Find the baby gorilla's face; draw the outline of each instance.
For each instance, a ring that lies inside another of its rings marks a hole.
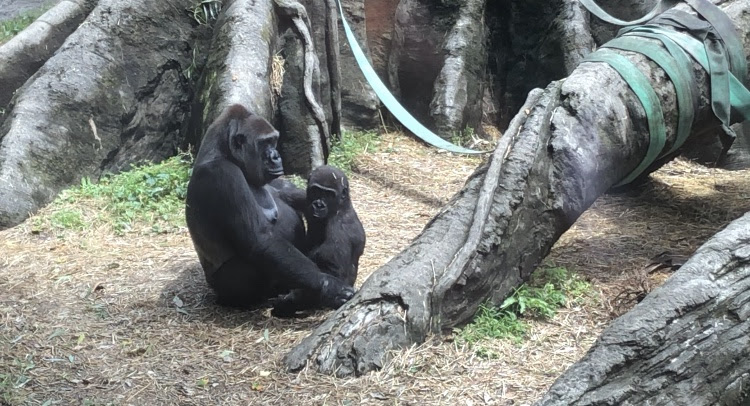
[[[348,181],[343,172],[336,168],[326,165],[315,169],[311,174],[308,181],[307,196],[308,209],[313,218],[324,219],[336,214],[348,198]]]
[[[335,214],[338,209],[338,197],[336,191],[314,184],[308,187],[307,196],[309,206],[308,207],[313,217],[321,219],[327,218],[329,214]]]

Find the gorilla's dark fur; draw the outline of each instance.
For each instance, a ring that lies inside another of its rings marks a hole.
[[[293,289],[300,289],[318,300],[326,307],[337,308],[353,295],[354,290],[340,279],[321,271],[315,263],[301,252],[305,243],[305,232],[301,217],[280,196],[287,192],[285,183],[274,182],[274,188],[268,184],[283,173],[282,160],[276,149],[279,134],[265,119],[251,113],[241,105],[234,105],[227,108],[208,129],[196,158],[187,192],[186,217],[188,228],[208,283],[216,292],[220,303],[231,306],[252,307]]]
[[[308,257],[314,261],[322,271],[345,281],[349,286],[353,286],[357,276],[359,259],[363,252],[366,241],[365,231],[351,203],[348,179],[342,171],[330,166],[322,166],[314,170],[309,177],[304,212],[308,227],[305,248]],[[302,290],[295,290],[281,300],[275,307],[274,314],[280,316],[290,316],[296,311],[320,306],[318,299]],[[298,195],[292,193],[287,193],[285,198]],[[297,208],[296,200],[291,202]]]

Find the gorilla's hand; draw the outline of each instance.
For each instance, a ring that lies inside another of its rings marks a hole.
[[[338,308],[352,298],[356,292],[354,288],[347,285],[341,280],[333,276],[326,274],[321,287],[321,302],[323,306],[334,309]]]
[[[296,313],[300,308],[302,303],[307,303],[305,297],[310,295],[299,289],[295,289],[285,295],[281,295],[274,300],[273,301],[273,308],[271,314],[275,317],[286,318],[297,317]]]

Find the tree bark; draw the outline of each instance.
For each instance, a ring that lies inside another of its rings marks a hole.
[[[303,7],[285,7],[291,0],[275,8],[274,0],[227,0],[217,21],[197,21],[189,9],[197,4],[189,0],[168,0],[156,2],[113,0],[64,0],[9,42],[0,46],[0,229],[14,226],[51,201],[64,188],[79,182],[82,177],[97,179],[101,174],[128,169],[133,162],[158,161],[173,155],[181,148],[197,147],[206,128],[228,104],[241,103],[282,130],[281,148],[288,171],[304,174],[325,161],[329,134],[339,134],[340,96],[338,92],[336,36],[330,33],[336,11],[312,1],[315,21],[313,30]],[[298,52],[284,54],[288,77],[277,67],[279,25],[291,25]],[[279,109],[279,94],[296,108]],[[281,89],[272,87],[269,79],[274,74]],[[15,90],[16,95],[6,104]]]
[[[27,28],[9,41],[0,48],[0,110],[8,104],[15,91],[23,85],[63,43],[67,38],[89,14],[96,4],[96,0],[64,0],[41,16]]]
[[[98,177],[104,171],[118,171],[139,160],[158,160],[174,155],[181,140],[180,126],[189,115],[190,86],[183,73],[192,64],[193,24],[182,0],[144,1],[99,0],[98,4],[81,25],[54,54],[17,92],[7,110],[6,117],[0,127],[0,229],[20,223],[32,213],[52,200],[60,190],[79,181],[82,176]],[[0,49],[4,49],[13,43],[6,43]]]
[[[567,370],[553,385],[536,406],[589,405],[648,405],[679,404],[699,406],[706,405],[747,405],[750,400],[750,212],[732,223],[702,246],[664,285],[656,289],[628,313],[617,319],[602,334],[586,356]]]
[[[489,161],[471,176],[463,189],[425,228],[412,244],[371,276],[352,300],[337,311],[284,358],[289,370],[299,370],[310,362],[319,372],[340,375],[359,375],[380,367],[391,350],[422,342],[430,332],[436,332],[467,322],[485,299],[497,305],[517,286],[527,279],[559,237],[595,199],[634,169],[645,155],[650,140],[643,107],[623,79],[608,65],[600,63],[583,63],[563,82],[553,83],[543,93],[533,92],[506,132]],[[663,71],[640,54],[624,52],[650,80],[662,103],[667,131],[667,150],[675,140],[677,116],[674,88]],[[696,84],[701,96],[696,109],[693,137],[716,133],[717,122],[710,111],[707,76],[695,64]],[[724,9],[742,33],[750,29],[750,0],[728,1]],[[750,43],[746,40],[744,44],[747,54]]]
[[[487,57],[486,39],[487,35],[485,25],[481,22],[485,10],[486,0],[466,0],[459,10],[457,18],[445,41],[444,49],[445,57],[442,67],[435,81],[432,100],[428,108],[438,133],[448,137],[467,128],[479,128],[482,115],[482,103],[486,79]]]
[[[236,103],[240,103],[253,112],[269,120],[274,118],[274,110],[271,100],[272,91],[268,79],[271,75],[272,57],[275,47],[277,23],[273,0],[232,0],[225,5],[215,25],[205,70],[201,76],[197,87],[198,91],[191,115],[192,119],[188,129],[188,143],[197,147],[206,129],[227,106]]]
[[[285,59],[285,70],[279,103],[280,119],[280,151],[285,160],[285,168],[288,173],[297,173],[306,176],[313,168],[323,165],[327,158],[331,133],[339,133],[339,128],[331,128],[331,121],[340,122],[340,117],[333,118],[336,112],[331,101],[337,91],[331,85],[337,83],[328,68],[329,58],[319,59],[318,54],[336,57],[336,52],[329,54],[326,40],[327,22],[327,5],[322,3],[307,8],[297,1],[289,0],[275,0],[278,9],[287,21],[281,36],[281,53]]]

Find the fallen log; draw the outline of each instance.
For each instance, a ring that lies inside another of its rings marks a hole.
[[[406,249],[374,273],[363,285],[357,295],[288,353],[283,362],[290,371],[297,371],[309,364],[320,372],[342,376],[362,374],[381,367],[391,351],[424,341],[426,335],[466,323],[485,300],[497,305],[516,287],[527,279],[562,233],[602,194],[631,172],[645,156],[649,145],[648,125],[643,107],[626,82],[607,63],[582,63],[565,81],[553,83],[545,91],[532,91],[525,105],[514,119],[490,159],[469,178],[465,186]],[[618,51],[632,61],[648,79],[661,101],[666,127],[666,150],[675,142],[678,113],[674,88],[662,69],[640,54]],[[699,96],[691,138],[714,136],[719,131],[718,122],[711,111],[708,76],[694,63],[695,86]],[[750,31],[750,0],[736,0],[724,3],[723,9],[742,33]],[[676,7],[690,12],[690,8],[683,4]],[[750,43],[744,43],[745,55],[750,49]]]
[[[708,241],[663,285],[653,291],[629,312],[615,320],[602,334],[586,355],[563,374],[535,406],[586,405],[614,405],[679,404],[700,406],[705,405],[747,405],[750,400],[750,212],[728,226]]]

